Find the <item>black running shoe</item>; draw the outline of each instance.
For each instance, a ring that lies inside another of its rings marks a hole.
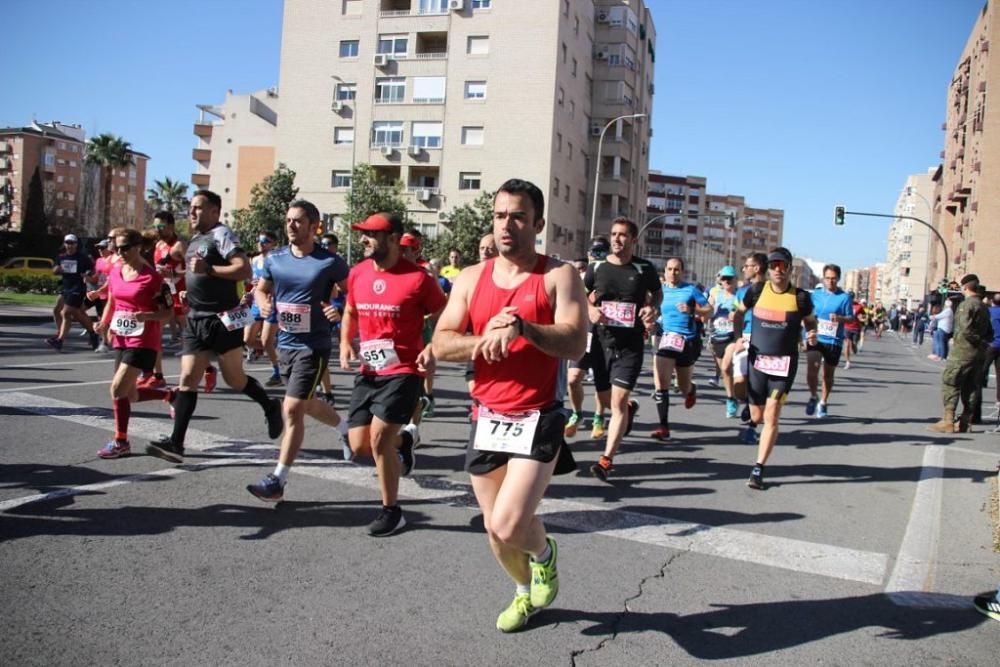
[[[274,439],[278,438],[282,433],[284,425],[282,411],[282,402],[278,399],[272,399],[270,408],[265,411],[265,415],[267,423],[269,438]]]
[[[741,424],[746,424],[750,422],[751,416],[749,405],[745,405],[741,411],[740,418]]]
[[[628,437],[633,427],[634,419],[639,407],[637,401],[633,400],[629,400],[627,407],[627,420],[626,429],[624,435]]]
[[[406,477],[410,475],[415,466],[415,460],[414,449],[419,445],[419,434],[416,426],[411,423],[401,429],[410,437],[403,437],[401,446],[398,451],[401,467],[400,477]]]
[[[1000,621],[1000,597],[998,592],[993,592],[976,596],[973,603],[976,609],[981,613],[995,620]]]
[[[753,489],[760,490],[764,490],[765,486],[762,477],[762,466],[758,464],[755,464],[752,469],[751,474],[747,482],[747,486]]]
[[[383,506],[375,518],[367,527],[369,535],[378,537],[389,536],[405,527],[406,523],[402,513],[401,509],[398,505],[391,507]]]
[[[164,436],[149,443],[146,448],[146,454],[174,463],[180,463],[183,461],[184,451],[183,445],[176,445],[172,440],[171,436]]]
[[[614,467],[611,459],[603,455],[601,455],[597,463],[593,464],[590,468],[591,474],[596,478],[602,481],[607,482],[613,471]]]

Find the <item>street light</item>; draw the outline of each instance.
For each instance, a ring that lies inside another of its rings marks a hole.
[[[594,239],[595,231],[596,217],[600,174],[602,157],[602,149],[604,136],[607,130],[615,123],[624,119],[647,117],[646,113],[638,113],[619,116],[611,120],[605,125],[600,134],[598,149],[596,157],[595,180],[591,221],[590,230],[590,239]]]

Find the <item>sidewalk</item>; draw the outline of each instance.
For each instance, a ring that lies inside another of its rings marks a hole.
[[[52,321],[52,308],[44,306],[37,306],[10,304],[0,305],[0,324],[14,324],[21,325],[41,323]]]

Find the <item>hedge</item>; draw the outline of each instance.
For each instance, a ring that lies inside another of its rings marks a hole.
[[[61,287],[61,279],[55,276],[41,275],[30,276],[16,275],[8,275],[0,274],[0,289],[10,291],[23,293],[28,292],[44,294],[59,294]]]

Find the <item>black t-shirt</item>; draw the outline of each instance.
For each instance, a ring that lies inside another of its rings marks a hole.
[[[604,343],[612,343],[618,347],[642,345],[644,325],[638,315],[639,310],[647,304],[647,293],[654,294],[662,292],[662,287],[655,269],[649,261],[634,256],[629,263],[621,265],[603,261],[597,262],[588,266],[584,279],[586,288],[592,299],[592,303],[603,310],[610,308],[605,314],[614,309],[623,316],[625,322],[635,320],[631,326],[600,325],[595,328]]]
[[[64,254],[58,256],[56,263],[64,269],[61,275],[62,291],[66,293],[80,294],[85,292],[84,274],[91,272],[95,264],[90,256],[81,251],[77,251],[74,255]]]
[[[188,271],[186,277],[187,301],[191,309],[189,316],[194,318],[210,316],[237,307],[239,300],[236,281],[229,280],[205,274],[198,274]],[[199,233],[190,240],[186,253],[186,266],[190,266],[190,260],[196,256],[201,257],[211,266],[225,266],[233,256],[242,252],[237,236],[226,225],[218,224],[206,233]]]

